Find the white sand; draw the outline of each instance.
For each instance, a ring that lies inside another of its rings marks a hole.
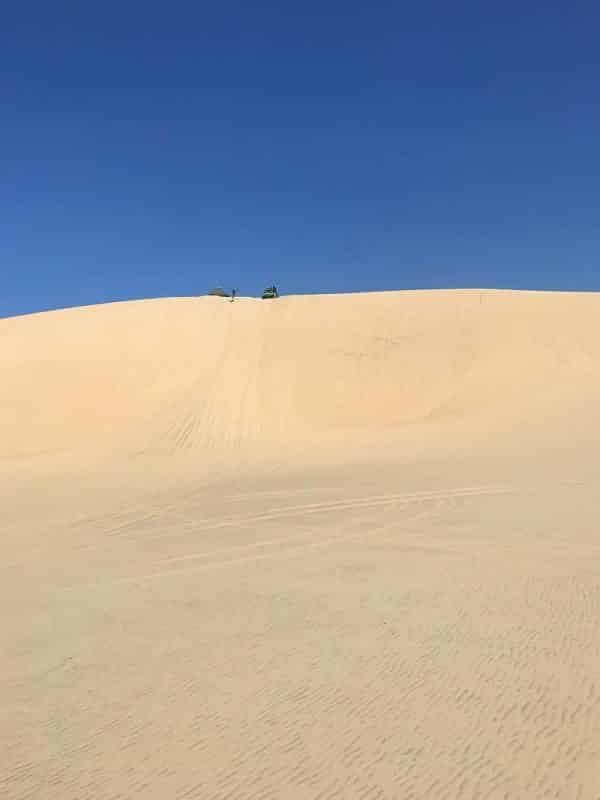
[[[600,295],[504,292],[472,290],[283,298],[277,301],[176,299],[106,305],[0,320],[0,601],[4,610],[0,644],[0,797],[111,800],[137,797],[185,800],[482,799],[600,799]]]

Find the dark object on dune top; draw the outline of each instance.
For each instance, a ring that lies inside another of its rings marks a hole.
[[[262,299],[271,299],[278,298],[279,294],[277,289],[275,285],[273,285],[265,288],[262,295]]]
[[[214,296],[226,298],[230,296],[228,292],[226,292],[223,288],[219,287],[216,287],[212,289],[208,292],[209,297],[210,296]]]

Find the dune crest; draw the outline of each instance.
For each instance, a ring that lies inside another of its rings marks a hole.
[[[241,298],[234,303],[210,297],[129,302],[58,311],[0,321],[0,368],[3,378],[0,424],[1,459],[32,459],[45,454],[61,454],[80,462],[105,454],[198,452],[204,460],[217,457],[272,460],[284,447],[296,457],[311,459],[311,453],[396,444],[433,435],[435,448],[451,435],[495,435],[518,429],[533,436],[542,423],[541,437],[561,436],[560,426],[568,426],[568,436],[577,436],[592,423],[597,430],[600,393],[600,295],[474,290],[287,297],[273,302]]]

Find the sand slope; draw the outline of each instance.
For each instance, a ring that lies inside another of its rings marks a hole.
[[[552,425],[568,422],[571,436],[580,433],[580,412],[598,428],[595,410],[600,393],[599,295],[499,292],[487,290],[391,293],[283,298],[273,303],[244,299],[231,303],[215,298],[156,300],[74,309],[0,321],[0,368],[3,377],[0,434],[2,460],[63,453],[77,460],[93,460],[101,453],[173,452],[196,449],[206,457],[273,458],[283,446],[297,453],[306,450],[308,461],[313,447],[363,445],[421,437],[434,430],[436,441],[465,424],[467,434],[524,427],[531,435],[540,420],[544,439]]]
[[[526,798],[600,798],[600,481],[597,470],[600,435],[600,296],[472,290],[283,298],[277,302],[174,299],[115,304],[0,320],[0,602],[5,610],[0,641],[0,795],[13,800],[151,798],[255,800],[259,798],[508,800]]]

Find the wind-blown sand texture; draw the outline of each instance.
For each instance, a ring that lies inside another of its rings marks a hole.
[[[598,800],[600,793],[600,295],[472,290],[294,297],[275,300],[169,299],[104,305],[0,320],[0,601],[3,608],[0,655],[0,797],[16,799],[113,800],[138,797],[180,800],[388,800],[516,800],[540,798]]]

